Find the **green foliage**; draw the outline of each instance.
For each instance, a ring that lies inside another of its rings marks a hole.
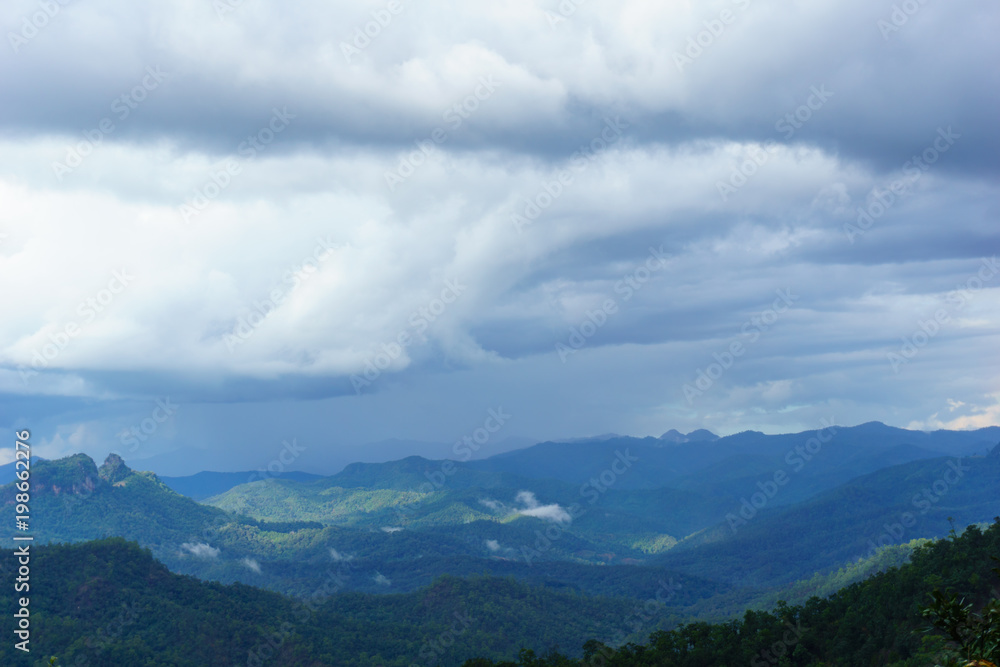
[[[688,538],[664,554],[652,558],[648,561],[674,571],[755,587],[784,587],[817,572],[828,572],[876,553],[879,545],[946,536],[951,527],[950,516],[961,525],[972,524],[1000,514],[1000,457],[962,460],[962,476],[955,481],[954,459],[930,459],[889,467],[787,508],[765,506],[747,521],[732,528],[726,522]],[[741,509],[738,503],[726,511],[736,513]]]
[[[995,598],[986,603],[979,613],[974,613],[974,604],[967,604],[955,594],[947,594],[936,588],[931,594],[932,602],[922,610],[923,616],[931,621],[937,629],[943,632],[953,643],[948,652],[953,660],[958,657],[968,661],[1000,661],[1000,599]],[[994,573],[1000,578],[1000,569],[993,569]]]
[[[79,544],[41,546],[32,549],[32,652],[58,656],[65,665],[148,667],[257,664],[251,654],[270,665],[319,665],[405,667],[414,663],[452,665],[485,651],[491,658],[513,659],[522,644],[547,649],[581,645],[590,636],[610,636],[635,605],[632,601],[589,597],[528,586],[510,579],[478,576],[465,579],[444,576],[419,592],[391,595],[342,594],[346,581],[372,575],[347,563],[325,569],[322,583],[296,599],[242,585],[225,586],[171,573],[147,551],[118,537]],[[0,664],[13,667],[33,665],[31,658],[4,641],[0,646]],[[13,586],[0,588],[0,608],[13,609]],[[0,560],[8,569],[14,561],[13,551],[3,551]]]
[[[543,659],[523,653],[518,662],[506,664],[510,667],[596,666],[617,667],[700,667],[708,665],[803,666],[836,665],[846,667],[877,665],[912,666],[933,664],[948,656],[939,640],[921,641],[922,616],[931,619],[958,646],[956,653],[966,660],[996,660],[1000,638],[1000,601],[987,599],[995,592],[1000,572],[990,570],[991,561],[1000,551],[1000,518],[985,531],[971,525],[962,535],[916,547],[910,562],[843,589],[827,599],[813,598],[801,605],[791,606],[779,601],[771,612],[746,611],[742,618],[718,624],[689,623],[672,630],[654,632],[645,645],[626,644],[615,649],[593,640],[586,643],[582,660],[554,654]],[[932,605],[922,611],[919,602],[940,584],[957,590],[955,594],[932,593]],[[466,663],[465,667],[492,667],[498,663],[483,659]]]

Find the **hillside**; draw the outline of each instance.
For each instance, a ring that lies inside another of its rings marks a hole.
[[[488,572],[554,591],[643,600],[658,579],[672,579],[682,585],[669,616],[650,627],[694,619],[722,619],[744,608],[766,608],[778,599],[800,600],[814,592],[829,593],[876,570],[905,561],[909,549],[877,554],[874,546],[909,543],[918,538],[945,536],[952,525],[974,524],[1000,514],[1000,455],[964,459],[923,459],[884,468],[802,501],[781,505],[774,501],[785,489],[774,486],[774,497],[743,519],[742,498],[678,488],[632,489],[581,487],[558,480],[538,480],[413,457],[389,464],[357,464],[337,476],[306,481],[275,479],[240,485],[202,505],[171,490],[152,474],[132,471],[115,455],[99,467],[85,455],[38,463],[32,469],[38,542],[79,542],[113,535],[136,541],[173,571],[223,583],[244,583],[287,594],[305,595],[321,584],[329,567],[348,563],[356,575],[343,582],[343,590],[382,595],[416,592],[443,575],[469,577]],[[13,486],[0,487],[0,500],[8,507],[14,502]],[[703,446],[718,441],[704,440],[684,445]]]
[[[618,453],[626,450],[641,463],[617,480],[615,486],[619,489],[648,489],[665,487],[707,490],[709,494],[735,486],[738,493],[752,492],[757,477],[783,469],[796,472],[780,503],[800,500],[886,466],[934,457],[984,455],[1000,440],[1000,426],[968,431],[945,431],[924,432],[890,427],[878,421],[851,427],[829,427],[793,434],[770,435],[749,431],[715,439],[708,438],[678,441],[678,437],[644,438],[619,437],[583,442],[550,442],[468,463],[475,470],[514,473],[538,479],[556,479],[580,485],[609,467]]]
[[[440,534],[465,542],[468,554],[531,560],[532,531],[547,529],[544,523],[531,527],[525,504],[518,500],[526,490],[550,513],[575,509],[576,518],[558,525],[558,539],[544,549],[538,558],[620,563],[651,563],[738,586],[770,587],[827,572],[874,552],[872,547],[907,542],[915,538],[942,536],[949,530],[948,516],[960,523],[977,523],[1000,513],[1000,500],[993,491],[1000,486],[1000,457],[928,458],[922,449],[917,460],[882,467],[815,494],[795,493],[795,467],[767,468],[759,476],[740,478],[749,489],[742,494],[720,481],[718,466],[710,466],[700,485],[690,476],[675,488],[629,489],[616,483],[634,473],[628,470],[605,486],[587,481],[582,487],[558,480],[521,478],[508,472],[487,472],[466,464],[451,463],[443,475],[444,463],[414,457],[390,464],[361,464],[332,477],[307,484],[283,481],[242,485],[206,502],[221,508],[265,520],[309,520],[321,523]],[[833,439],[820,451],[828,459],[825,467],[819,465],[819,455],[808,464],[828,473],[839,465],[842,470],[872,434],[888,432],[890,443],[864,460],[873,464],[911,456],[915,450],[893,441],[901,432],[879,424],[849,429],[841,442]],[[982,434],[939,433],[937,442],[944,447],[981,449]],[[744,465],[749,454],[742,453],[724,466]],[[607,447],[607,441],[576,443],[572,446]],[[491,555],[482,548],[487,541],[500,547]],[[718,444],[721,440],[693,443],[698,447]],[[759,440],[759,435],[747,434],[738,439]],[[780,441],[779,450],[794,440]]]
[[[32,581],[33,655],[24,655],[7,642],[0,646],[0,661],[6,665],[37,665],[43,655],[57,655],[63,665],[130,665],[191,667],[209,664],[249,664],[402,667],[417,664],[525,667],[582,667],[581,656],[600,656],[609,667],[735,665],[763,664],[914,667],[945,659],[943,638],[921,638],[928,624],[920,612],[934,588],[947,589],[978,607],[998,594],[1000,578],[991,571],[1000,552],[1000,517],[983,531],[974,525],[959,535],[917,547],[910,562],[850,586],[824,599],[814,597],[800,606],[781,603],[771,612],[746,611],[739,619],[720,624],[689,623],[661,631],[656,626],[675,624],[671,609],[683,585],[663,580],[648,593],[646,604],[550,591],[495,577],[442,578],[422,590],[405,594],[374,596],[343,592],[344,582],[359,574],[347,562],[328,569],[324,582],[297,600],[242,585],[224,586],[173,574],[138,546],[116,537],[82,544],[39,546],[33,550],[32,567],[47,575]],[[12,589],[0,590],[0,604],[13,607]],[[12,551],[0,553],[5,572],[13,565]],[[648,644],[624,643],[636,635],[648,637]]]
[[[749,431],[721,438],[703,430],[684,435],[672,430],[657,438],[636,438],[614,435],[559,442],[545,442],[468,462],[462,477],[449,480],[449,484],[483,487],[510,485],[510,479],[560,480],[577,487],[608,467],[618,453],[627,449],[643,463],[615,483],[618,489],[688,488],[716,493],[734,485],[751,488],[755,476],[791,465],[784,460],[800,446],[816,436],[816,431],[778,435]],[[1000,440],[1000,426],[968,431],[945,431],[924,432],[890,427],[877,421],[857,426],[830,428],[827,433],[832,439],[825,450],[837,452],[829,461],[820,456],[801,469],[801,482],[792,483],[781,503],[799,500],[882,467],[933,457],[983,455]],[[424,457],[414,455],[383,463],[349,463],[341,472],[327,478],[332,486],[379,488],[402,490],[415,489],[426,483]],[[160,477],[161,481],[179,493],[200,501],[220,494],[249,481],[274,478],[304,482],[317,480],[321,476],[301,471],[262,475],[258,472],[205,472],[183,477]],[[0,468],[0,484],[13,480],[12,467],[8,479],[1,477],[7,465]],[[472,471],[495,474],[472,476]]]
[[[919,537],[943,537],[954,526],[982,522],[1000,514],[1000,456],[965,459],[933,459],[894,466],[869,474],[807,501],[786,508],[766,506],[754,514],[740,503],[733,506],[717,525],[694,536],[654,561],[661,566],[721,581],[736,582],[749,586],[777,586],[872,555],[878,546],[903,543]]]
[[[78,455],[51,461],[36,461],[32,467],[32,512],[40,519],[32,525],[37,541],[76,541],[109,535],[126,537],[147,544],[182,543],[201,533],[204,527],[226,519],[226,514],[218,509],[199,504],[170,490],[153,473],[131,471],[117,455],[111,454],[100,468],[87,455]],[[0,507],[13,508],[17,491],[11,483],[0,488]],[[8,521],[0,531],[7,540],[15,533]]]
[[[374,593],[396,593],[416,590],[449,573],[472,575],[491,569],[522,580],[561,589],[616,596],[642,595],[651,580],[649,571],[622,564],[595,572],[583,563],[620,562],[631,556],[643,556],[641,551],[625,548],[624,553],[606,554],[606,548],[564,531],[549,546],[539,545],[537,531],[544,532],[552,523],[528,516],[500,523],[491,515],[488,520],[468,522],[445,520],[451,501],[427,501],[422,508],[428,518],[415,530],[380,530],[372,504],[384,495],[406,498],[406,492],[330,487],[328,480],[304,483],[273,479],[246,485],[255,491],[298,485],[318,489],[317,495],[342,501],[340,515],[355,517],[338,525],[325,515],[323,523],[290,517],[303,516],[295,512],[280,515],[290,520],[263,521],[195,502],[168,489],[154,474],[132,471],[114,454],[100,468],[85,454],[64,459],[36,463],[32,468],[33,491],[32,508],[39,520],[33,525],[36,542],[76,542],[114,535],[138,542],[174,571],[226,583],[240,582],[284,592],[302,593],[318,586],[331,562],[348,561],[359,574],[344,585],[346,589]],[[685,577],[692,602],[730,588],[692,577]],[[12,484],[0,488],[0,505],[13,507],[16,492]],[[9,542],[15,531],[6,523],[0,534]],[[273,496],[264,495],[265,504],[273,502]],[[490,550],[491,539],[496,541],[497,551]]]
[[[1000,550],[1000,516],[984,531],[974,526],[958,535],[917,548],[911,562],[852,585],[824,599],[814,597],[803,605],[789,606],[780,602],[772,612],[747,611],[741,618],[722,624],[695,623],[650,634],[648,643],[611,647],[594,640],[583,647],[587,660],[571,659],[554,653],[538,659],[539,651],[523,654],[518,661],[498,663],[486,658],[468,661],[464,667],[580,667],[597,664],[611,667],[702,667],[710,665],[757,665],[865,667],[876,665],[891,667],[921,667],[934,664],[964,665],[939,629],[929,634],[930,623],[921,612],[931,602],[931,592],[942,589],[978,610],[990,599],[1000,604],[1000,571],[996,567]],[[977,657],[993,660],[1000,658],[1000,646],[990,643]],[[993,618],[994,637],[1000,632]]]
[[[235,486],[257,480],[268,479],[286,479],[305,482],[320,479],[320,475],[310,473],[294,471],[276,473],[255,471],[251,472],[218,472],[205,471],[187,476],[177,477],[159,476],[160,481],[176,492],[197,501],[221,494]]]
[[[548,648],[581,646],[589,637],[612,637],[634,608],[634,602],[604,598],[594,598],[529,587],[504,578],[476,577],[466,580],[448,576],[415,593],[378,596],[342,593],[343,581],[360,575],[347,563],[332,568],[301,601],[242,585],[224,586],[174,574],[138,546],[117,537],[83,544],[36,547],[32,556],[33,571],[46,574],[32,581],[32,655],[26,656],[6,641],[0,647],[0,665],[32,665],[43,655],[58,654],[62,665],[200,667],[207,665],[253,664],[253,655],[273,665],[405,667],[419,661],[453,666],[476,654],[511,658],[524,645]],[[0,605],[13,609],[12,586],[0,591]],[[10,564],[13,552],[4,550],[0,561]]]

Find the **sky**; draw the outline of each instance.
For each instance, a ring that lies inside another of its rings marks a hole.
[[[167,0],[149,3],[10,0],[0,14],[0,304],[0,426],[31,430],[34,455],[52,458],[81,451],[102,460],[110,450],[164,474],[255,469],[280,459],[290,468],[319,471],[384,450],[422,452],[472,438],[481,457],[524,442],[617,433],[643,436],[678,430],[790,432],[876,420],[913,429],[973,428],[1000,423],[1000,263],[1000,126],[1000,7],[996,3],[864,0],[674,2],[517,0],[477,3],[382,1]]]

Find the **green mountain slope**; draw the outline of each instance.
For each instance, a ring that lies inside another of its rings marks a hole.
[[[642,596],[649,585],[650,572],[623,565],[589,571],[582,563],[621,563],[643,552],[597,544],[562,530],[551,539],[538,537],[554,525],[540,519],[522,516],[504,520],[497,516],[465,524],[466,516],[444,516],[456,508],[478,506],[476,492],[460,489],[461,501],[454,502],[444,493],[409,509],[422,517],[403,530],[384,531],[377,528],[411,514],[390,514],[384,519],[371,519],[387,509],[382,496],[409,498],[406,491],[334,488],[326,479],[303,485],[323,503],[333,496],[344,503],[339,515],[355,517],[339,526],[310,520],[263,521],[194,502],[170,490],[150,473],[133,472],[115,455],[99,468],[88,456],[80,455],[36,464],[32,469],[33,533],[37,542],[73,542],[117,535],[140,543],[174,571],[224,583],[240,582],[288,593],[303,593],[317,586],[328,566],[348,561],[358,574],[347,582],[346,589],[375,593],[405,592],[429,585],[435,578],[450,573],[469,575],[491,570],[555,588],[615,596]],[[688,590],[699,598],[729,588],[687,577]],[[285,480],[270,480],[247,485],[247,489],[282,492],[297,483]],[[0,504],[12,509],[17,491],[10,485],[0,488]],[[14,534],[13,525],[3,523],[0,533],[9,543]],[[292,518],[302,514],[293,511],[267,515]],[[274,497],[264,494],[261,502],[265,507]]]
[[[447,577],[418,592],[390,596],[338,595],[345,580],[358,575],[348,563],[331,569],[302,601],[241,585],[223,586],[173,574],[133,543],[115,538],[82,544],[35,547],[32,552],[31,611],[32,640],[30,657],[14,649],[11,640],[0,644],[0,665],[33,665],[42,655],[57,654],[63,665],[128,665],[192,667],[243,664],[357,666],[429,664],[454,665],[478,653],[512,658],[521,645],[571,648],[594,636],[611,638],[634,611],[635,602],[582,596],[531,587],[506,579],[476,578],[465,580]],[[13,610],[13,587],[2,587],[0,605]],[[13,552],[3,551],[0,561],[13,568]]]
[[[1000,599],[1000,571],[995,570],[1000,553],[1000,517],[985,532],[974,526],[958,536],[921,546],[914,552],[911,562],[850,586],[826,599],[815,597],[796,607],[780,603],[773,612],[747,611],[742,618],[721,624],[695,623],[651,634],[646,644],[628,644],[616,650],[595,641],[585,645],[586,660],[575,660],[556,654],[537,659],[534,651],[515,662],[496,663],[486,658],[468,661],[464,667],[578,667],[600,665],[611,667],[700,667],[716,665],[761,667],[766,665],[864,667],[875,665],[895,667],[921,667],[938,664],[960,665],[954,652],[939,633],[925,634],[930,625],[921,612],[935,589],[947,589],[975,609],[980,609],[987,601]],[[978,657],[996,660],[1000,655],[1000,646],[993,646]],[[993,618],[993,634],[1000,634],[1000,618]]]
[[[699,576],[751,586],[776,586],[835,568],[873,553],[880,546],[907,542],[917,537],[943,537],[951,527],[950,517],[958,525],[977,523],[1000,515],[1000,455],[966,459],[934,459],[895,466],[862,477],[808,501],[785,508],[765,506],[760,510],[735,503],[715,527],[701,532],[655,560],[660,565]]]
[[[770,435],[749,431],[708,441],[677,443],[665,439],[617,437],[583,442],[545,442],[526,449],[509,452],[467,464],[475,470],[515,473],[526,477],[561,480],[580,485],[609,466],[618,452],[627,450],[642,463],[618,481],[619,488],[657,488],[715,481],[721,483],[739,480],[754,472],[763,473],[797,464],[788,462],[798,459],[809,463],[800,469],[798,479],[814,493],[827,489],[886,466],[937,456],[966,456],[985,453],[1000,440],[1000,427],[990,427],[972,431],[937,431],[929,433],[895,428],[875,421],[852,427],[831,427],[794,434]],[[808,451],[810,439],[821,437],[819,453],[811,458]]]
[[[192,475],[176,477],[159,476],[160,480],[171,489],[194,500],[199,501],[221,494],[237,485],[260,479],[290,479],[296,481],[309,481],[320,479],[321,475],[295,471],[287,472],[254,471],[250,472],[220,472],[204,471]]]
[[[152,545],[185,542],[201,533],[204,527],[226,518],[226,514],[215,508],[199,504],[170,490],[151,473],[132,472],[117,455],[111,455],[99,469],[87,455],[79,454],[62,459],[34,463],[31,470],[31,508],[34,519],[32,526],[36,541],[75,541],[110,535],[122,536]],[[12,483],[0,488],[0,506],[12,512],[17,491]],[[8,540],[15,534],[11,522],[3,522],[0,534]]]

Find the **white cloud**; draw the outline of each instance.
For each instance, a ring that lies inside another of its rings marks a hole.
[[[487,498],[485,499],[479,499],[479,503],[488,508],[494,511],[499,511],[503,510],[505,506],[502,502],[492,499]]]
[[[204,543],[182,543],[181,548],[195,557],[208,560],[217,558],[220,553],[220,549],[212,547],[208,544]]]
[[[348,561],[353,560],[354,556],[352,555],[343,554],[334,548],[330,547],[329,551],[331,559],[336,562],[344,562]]]
[[[242,559],[241,558],[240,563],[248,569],[258,574],[260,574],[262,570],[258,561],[248,557],[246,557]]]
[[[391,585],[391,580],[380,573],[376,572],[375,576],[373,576],[373,581],[378,585],[387,587]]]
[[[0,393],[29,395],[49,426],[38,434],[50,455],[106,448],[107,434],[53,397],[83,397],[100,406],[168,393],[211,408],[187,436],[214,447],[205,425],[280,418],[271,398],[353,395],[349,380],[403,331],[417,341],[388,361],[376,386],[357,403],[316,402],[309,421],[318,424],[334,409],[353,416],[357,442],[377,428],[381,437],[451,438],[457,423],[440,413],[390,425],[369,416],[402,411],[430,384],[449,392],[441,404],[468,400],[470,388],[499,377],[527,432],[562,437],[571,432],[661,432],[669,427],[719,431],[808,429],[834,404],[844,422],[983,424],[996,417],[988,409],[933,418],[943,394],[967,406],[996,391],[997,300],[986,291],[896,377],[885,372],[887,343],[909,333],[974,266],[995,227],[998,86],[980,64],[999,60],[1000,42],[968,25],[996,26],[1000,10],[971,3],[927,4],[899,31],[883,37],[875,21],[893,11],[890,0],[821,0],[789,9],[774,0],[756,0],[682,73],[674,59],[718,12],[709,2],[586,4],[553,27],[546,16],[555,5],[533,2],[410,5],[349,63],[339,46],[372,17],[356,3],[244,3],[220,20],[211,4],[174,0],[122,9],[100,0],[67,7],[0,68],[6,92],[0,143],[0,284],[18,285],[0,296]],[[802,305],[775,325],[696,405],[686,405],[680,392],[779,286],[802,290]],[[902,173],[904,162],[935,140],[938,126],[953,126],[964,136],[853,246],[842,232],[876,185],[885,188]],[[661,242],[672,261],[564,366],[552,366],[554,346],[614,292],[619,280]],[[185,225],[178,210],[252,131],[266,124],[276,104],[296,116],[277,139],[249,161],[207,208]],[[718,187],[765,141],[783,138],[775,124],[804,103],[815,86],[826,86],[834,95],[736,191],[722,198]],[[449,138],[393,192],[384,176],[439,125]],[[629,124],[619,142],[579,172],[571,155],[619,114]],[[574,179],[530,227],[517,234],[510,219],[569,168]],[[106,115],[116,128],[60,181],[52,171]],[[169,74],[127,118],[118,118],[111,104],[141,81],[149,65]],[[426,329],[411,325],[451,278],[468,286]],[[485,76],[500,85],[455,129],[444,114],[478,87]],[[248,339],[229,349],[226,337],[276,289],[281,297]],[[580,415],[587,375],[607,375],[629,374],[600,388],[599,408]],[[336,245],[317,271],[289,286],[320,236]],[[136,277],[90,318],[87,307],[123,268]],[[16,33],[38,3],[16,0],[0,26]],[[232,416],[233,401],[253,402],[244,415]]]
[[[439,349],[457,364],[477,367],[501,363],[501,357],[552,350],[551,332],[577,325],[643,257],[652,239],[674,236],[688,245],[641,295],[654,301],[670,293],[670,309],[698,309],[706,319],[692,335],[704,338],[723,325],[734,301],[750,307],[775,286],[814,279],[798,267],[780,268],[791,256],[851,249],[840,228],[853,214],[820,213],[823,223],[813,221],[815,193],[835,182],[857,202],[880,177],[817,149],[781,148],[744,188],[723,203],[715,187],[754,145],[732,142],[616,149],[586,169],[545,214],[521,235],[509,218],[565,165],[517,161],[498,171],[490,155],[452,155],[446,164],[428,165],[414,177],[427,200],[402,192],[390,197],[381,176],[394,158],[363,150],[328,156],[305,154],[274,155],[249,163],[227,191],[188,227],[176,210],[211,166],[205,157],[123,144],[104,147],[82,167],[105,184],[100,193],[73,186],[54,187],[44,169],[58,141],[5,143],[16,163],[0,164],[0,193],[12,211],[9,237],[0,249],[0,279],[18,280],[25,288],[7,295],[9,317],[0,324],[0,360],[12,368],[0,378],[16,391],[100,396],[115,388],[94,386],[91,370],[172,374],[173,380],[206,374],[273,382],[277,377],[342,378],[363,370],[384,345],[406,331],[418,341],[392,359],[384,374],[391,375],[428,360]],[[888,215],[858,244],[878,243],[875,231],[891,232],[904,214],[909,234],[936,229],[937,214],[953,206],[941,195],[943,185],[984,206],[996,192],[942,181],[934,172],[925,175],[905,204]],[[596,258],[602,278],[564,273],[558,281],[539,282],[532,268],[549,257],[591,253],[593,245],[638,237],[633,258]],[[428,326],[413,327],[415,314],[439,297],[447,280],[459,280],[465,291]],[[80,304],[99,295],[122,269],[135,278],[92,320],[80,315]],[[674,328],[649,329],[639,320],[648,310],[623,308],[608,331],[615,337],[641,329],[666,338]],[[70,324],[80,330],[41,370],[53,371],[23,381],[16,368],[30,368]],[[856,267],[840,289],[850,308],[865,307],[854,286],[874,277],[873,270]],[[250,337],[230,350],[226,338],[254,311],[269,311]],[[318,237],[335,245],[316,273],[295,275],[316,248]],[[526,341],[482,339],[486,332],[515,326]],[[657,183],[673,183],[671,197],[659,197]],[[283,299],[276,309],[265,303],[272,289]],[[288,234],[284,220],[296,219],[296,234]],[[136,173],[148,174],[141,189],[132,179]],[[733,280],[751,271],[759,276],[756,281]],[[56,261],[62,272],[47,270]]]
[[[559,523],[570,523],[572,519],[569,513],[558,504],[551,504],[528,509],[520,510],[520,514]]]
[[[539,506],[536,496],[533,492],[523,490],[516,493],[515,501],[524,505],[528,508],[535,508]]]
[[[952,399],[947,399],[949,414],[960,410],[965,413],[949,419],[939,419],[939,411],[933,414],[925,420],[916,420],[910,423],[907,428],[929,431],[942,429],[949,430],[972,430],[1000,424],[1000,393],[983,398],[992,399],[993,403],[985,405],[967,405],[963,402]]]
[[[524,505],[525,507],[516,511],[521,515],[534,517],[559,523],[570,523],[572,519],[571,515],[558,504],[540,505],[534,493],[530,491],[525,491],[521,490],[516,496],[516,501]]]
[[[492,552],[496,552],[500,550],[501,546],[497,540],[491,540],[486,540],[485,543],[486,547]]]

